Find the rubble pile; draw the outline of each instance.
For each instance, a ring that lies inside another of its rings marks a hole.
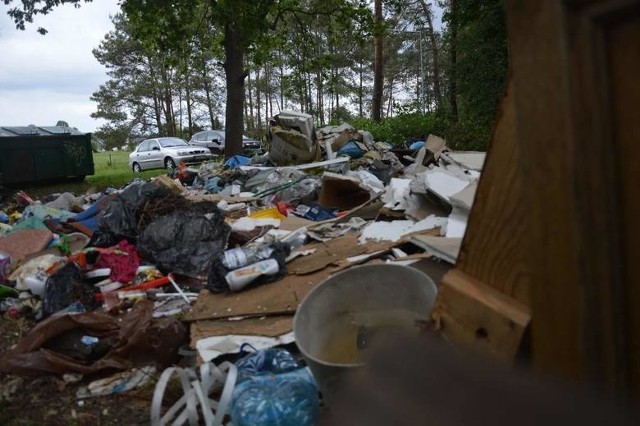
[[[285,110],[271,121],[268,153],[252,158],[235,156],[224,163],[205,163],[199,168],[179,167],[172,176],[161,176],[147,182],[136,180],[124,188],[81,196],[64,192],[39,201],[22,192],[6,200],[0,213],[0,310],[3,315],[35,317],[39,324],[13,348],[0,356],[0,373],[23,375],[117,373],[118,390],[91,383],[78,398],[135,388],[134,369],[186,376],[183,422],[187,406],[198,405],[206,422],[233,412],[235,423],[259,424],[239,408],[253,402],[231,398],[236,393],[224,387],[239,374],[234,363],[216,367],[214,362],[224,354],[277,356],[269,348],[294,343],[293,316],[308,293],[332,274],[362,264],[386,264],[415,265],[426,260],[446,268],[456,263],[485,153],[452,153],[441,138],[432,135],[414,150],[398,150],[347,124],[314,129],[312,116]],[[296,401],[308,417],[291,414],[302,424],[312,424],[319,404],[308,390],[314,381],[295,360],[281,361],[269,371],[282,381],[304,390],[305,397]],[[204,398],[213,388],[226,389],[215,408]],[[175,366],[186,352],[201,369],[197,372],[192,365],[177,371]],[[260,386],[261,380],[237,377],[238,386]],[[156,403],[151,417],[159,422],[163,414]],[[164,388],[158,384],[159,402]],[[252,377],[263,373],[249,369]],[[173,411],[179,418],[180,406]]]

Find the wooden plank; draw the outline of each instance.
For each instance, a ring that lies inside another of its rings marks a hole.
[[[532,277],[532,345],[534,366],[542,372],[579,380],[621,394],[640,393],[640,263],[636,260],[640,246],[640,203],[637,196],[640,127],[636,112],[640,96],[637,81],[637,70],[640,66],[640,5],[637,1],[607,0],[589,2],[540,0],[508,1],[509,41],[517,101],[518,141],[525,180],[529,231],[526,236],[529,266]]]
[[[507,361],[512,360],[517,352],[525,330],[530,321],[531,316],[528,307],[520,302],[458,270],[451,270],[441,280],[436,308],[432,317],[445,336],[451,341]]]
[[[604,346],[604,349],[616,347],[620,349],[619,353],[614,353],[617,359],[609,357],[610,364],[615,368],[609,370],[609,374],[617,379],[612,381],[618,389],[624,386],[630,389],[636,396],[640,395],[640,263],[637,258],[640,251],[640,201],[638,197],[637,185],[640,180],[640,146],[637,139],[640,134],[640,121],[637,116],[637,106],[640,99],[640,88],[637,81],[637,71],[640,67],[640,14],[636,8],[635,14],[624,14],[631,19],[609,33],[609,43],[611,55],[612,112],[616,118],[613,131],[616,136],[612,144],[617,148],[613,161],[619,161],[618,191],[611,191],[611,182],[604,182],[604,190],[619,196],[619,210],[613,209],[614,215],[618,216],[616,222],[618,226],[617,233],[610,232],[611,241],[619,246],[619,250],[609,254],[620,258],[609,258],[608,267],[605,271],[612,275],[608,277],[609,282],[602,281],[602,275],[596,277],[600,286],[611,292],[607,300],[611,301],[607,309],[612,317],[610,346]],[[602,148],[610,150],[611,146],[603,144]],[[614,275],[617,269],[619,276]]]
[[[481,177],[478,183],[474,204],[470,212],[467,228],[456,265],[458,269],[484,283],[520,301],[525,304],[529,304],[530,282],[526,264],[525,243],[526,222],[524,219],[527,213],[523,178],[520,165],[520,153],[516,138],[516,121],[513,85],[509,85],[499,111]]]

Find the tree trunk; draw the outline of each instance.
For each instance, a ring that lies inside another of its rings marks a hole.
[[[240,34],[239,29],[235,28],[231,24],[227,23],[225,27],[224,43],[225,59],[224,67],[225,71],[227,91],[226,101],[225,136],[225,157],[228,158],[234,155],[242,153],[243,111],[245,92],[244,81],[246,76],[244,70],[243,64],[244,54],[240,44]]]
[[[265,122],[265,127],[267,127],[269,120],[273,115],[273,87],[271,83],[273,70],[272,70],[271,66],[267,66],[267,72],[268,102],[268,111]]]
[[[363,110],[364,85],[363,80],[363,65],[364,64],[360,63],[359,70],[359,116],[360,118],[364,117]]]
[[[457,36],[458,24],[456,15],[457,11],[456,0],[450,0],[449,5],[452,16],[450,32],[450,61],[449,90],[450,112],[450,118],[452,122],[458,122],[457,90],[457,54],[456,50],[457,42]]]
[[[185,98],[187,110],[188,126],[188,134],[190,138],[193,133],[192,105],[191,104],[191,91],[189,73],[187,72],[185,80],[186,84],[185,91]]]
[[[261,127],[262,113],[261,84],[261,80],[260,67],[257,67],[256,71],[255,86],[256,103],[257,121],[257,127],[259,128]]]
[[[280,83],[280,99],[279,110],[283,110],[284,108],[284,67],[282,57],[282,53],[280,50],[279,53],[280,58],[279,65],[279,69],[280,73],[279,77]]]
[[[211,88],[209,80],[207,73],[207,69],[206,60],[203,60],[203,66],[202,71],[203,83],[207,104],[207,108],[209,116],[210,122],[210,126],[215,129],[215,121],[212,102],[211,97]]]
[[[160,101],[160,97],[158,93],[157,80],[154,71],[154,65],[152,62],[151,58],[147,58],[149,70],[152,81],[153,94],[154,112],[158,135],[162,132],[161,110]]]
[[[251,78],[251,73],[249,73],[247,77],[248,81],[247,80],[248,96],[248,102],[249,112],[247,116],[249,122],[248,126],[255,129],[254,122],[255,124],[254,116],[253,93],[253,86],[254,84]],[[245,102],[245,108],[247,103]]]
[[[375,0],[374,4],[375,22],[375,30],[376,34],[374,40],[374,81],[372,105],[372,120],[379,123],[381,119],[384,75],[383,48],[383,27],[382,0]]]
[[[442,103],[442,98],[439,63],[439,50],[433,27],[432,14],[431,9],[425,0],[419,0],[427,20],[427,29],[432,55],[432,61],[433,83],[436,108],[440,107]]]
[[[162,68],[161,76],[163,84],[162,93],[163,110],[165,117],[165,128],[162,136],[175,136],[175,124],[173,115],[172,100],[170,84],[169,79],[166,68]]]

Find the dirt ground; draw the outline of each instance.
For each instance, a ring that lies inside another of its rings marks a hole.
[[[0,425],[145,425],[150,423],[150,409],[155,383],[154,379],[146,387],[121,394],[80,400],[76,396],[79,387],[87,384],[90,380],[85,380],[75,383],[67,383],[59,377],[26,378],[0,374]],[[31,329],[33,322],[23,318],[15,319],[6,315],[0,318],[0,353],[6,351]]]

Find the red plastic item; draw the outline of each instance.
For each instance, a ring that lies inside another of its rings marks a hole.
[[[285,201],[280,201],[276,203],[276,206],[278,210],[282,215],[287,216],[288,216],[288,207]]]

